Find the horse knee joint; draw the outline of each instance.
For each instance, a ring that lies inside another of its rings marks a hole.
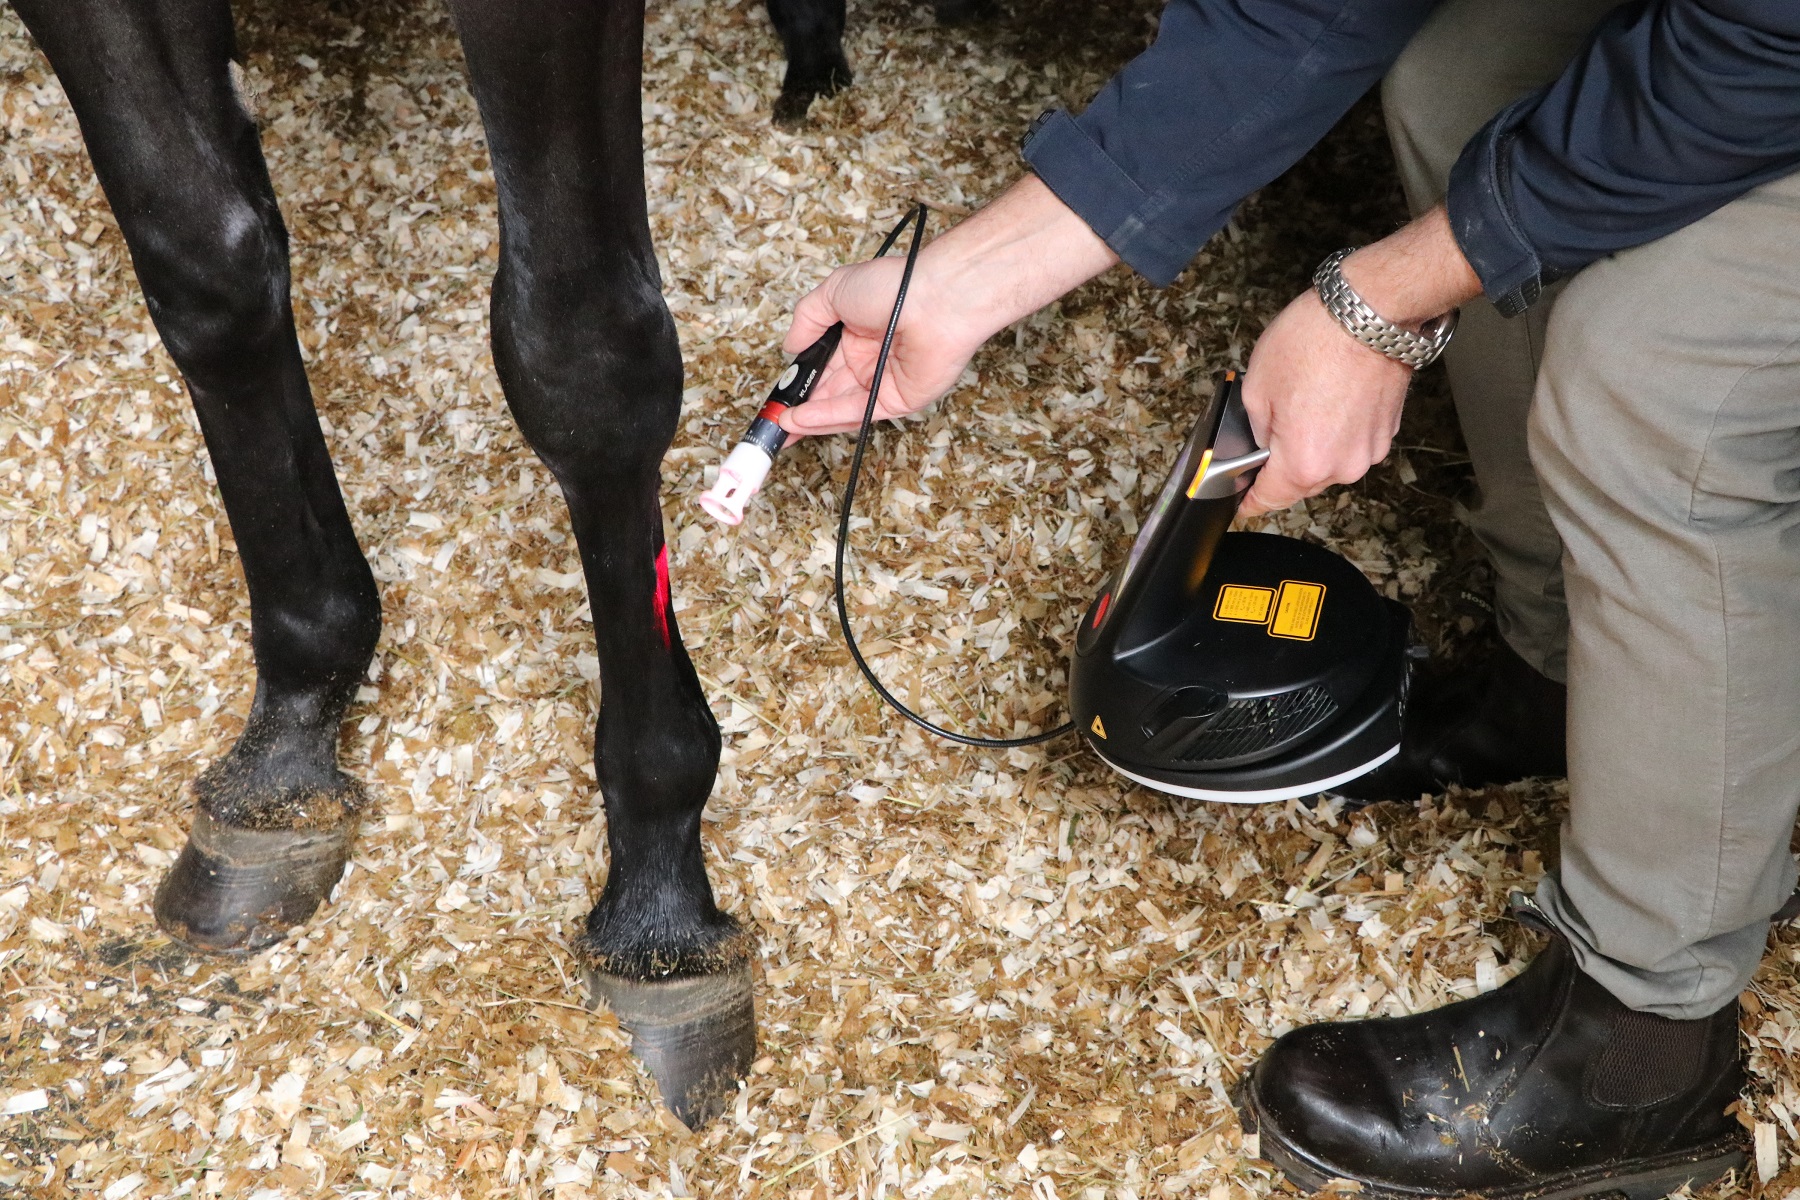
[[[279,336],[288,323],[286,235],[277,221],[271,222],[248,203],[228,204],[203,230],[152,239],[138,250],[139,270],[149,308],[170,355],[192,383],[202,390],[226,389],[249,368],[265,362],[272,337]]]
[[[608,299],[566,304],[521,301],[495,306],[494,333],[495,362],[520,431],[558,477],[633,469],[657,461],[673,436],[680,403],[683,368],[673,322],[659,294],[646,299]]]

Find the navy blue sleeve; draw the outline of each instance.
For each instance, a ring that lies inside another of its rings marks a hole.
[[[1130,265],[1158,285],[1170,283],[1247,194],[1267,184],[1304,154],[1387,69],[1438,0],[1169,0],[1154,44],[1109,81],[1079,118],[1058,110],[1034,125],[1024,152],[1035,173]]]
[[[1521,312],[1536,299],[1542,286],[1609,254],[1656,239],[1699,219],[1762,183],[1800,169],[1800,4],[1792,0],[1638,0],[1610,13],[1586,48],[1552,85],[1504,109],[1465,148],[1452,172],[1447,201],[1453,231],[1490,299],[1508,316]]]

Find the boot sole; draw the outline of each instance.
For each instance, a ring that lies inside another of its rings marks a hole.
[[[1747,1149],[1734,1139],[1631,1162],[1557,1174],[1530,1184],[1473,1192],[1399,1186],[1335,1170],[1292,1145],[1274,1122],[1259,1110],[1248,1077],[1239,1086],[1236,1103],[1243,1128],[1258,1133],[1260,1156],[1277,1167],[1299,1190],[1316,1193],[1336,1181],[1347,1180],[1358,1185],[1360,1196],[1374,1200],[1421,1200],[1428,1197],[1476,1196],[1484,1200],[1571,1200],[1593,1196],[1622,1196],[1629,1200],[1661,1200],[1685,1186],[1699,1188],[1748,1165]]]

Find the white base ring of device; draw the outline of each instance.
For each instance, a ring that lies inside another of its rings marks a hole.
[[[1382,754],[1365,764],[1315,782],[1259,791],[1233,791],[1185,787],[1162,782],[1134,773],[1096,751],[1097,756],[1111,769],[1140,784],[1161,792],[1201,800],[1243,804],[1257,804],[1283,801],[1328,791],[1335,786],[1367,774],[1396,756],[1401,746],[1397,743]]]

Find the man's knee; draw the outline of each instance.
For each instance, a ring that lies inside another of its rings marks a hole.
[[[1425,200],[1440,197],[1458,152],[1494,110],[1485,106],[1472,107],[1461,100],[1470,81],[1481,70],[1455,27],[1433,22],[1418,32],[1390,69],[1380,86],[1383,112],[1408,195],[1415,208],[1426,207]],[[1421,188],[1433,194],[1428,197],[1414,195]]]
[[[1684,524],[1708,434],[1710,416],[1717,408],[1731,373],[1709,369],[1713,354],[1685,335],[1682,305],[1671,300],[1669,272],[1678,268],[1671,256],[1650,252],[1597,262],[1569,281],[1550,317],[1530,426],[1530,453],[1553,513],[1600,506],[1608,513],[1671,527]]]
[[[1607,287],[1585,273],[1570,281],[1550,316],[1530,419],[1529,436],[1532,459],[1547,492],[1556,490],[1558,480],[1571,470],[1592,482],[1604,481],[1620,464],[1612,459],[1632,456],[1618,432],[1618,423],[1630,416],[1626,399],[1653,348],[1639,341],[1647,331],[1634,327],[1625,314],[1631,306],[1629,295]]]
[[[1504,106],[1555,78],[1615,0],[1446,0],[1413,38],[1384,79],[1381,100],[1410,205],[1421,210],[1441,198],[1449,172],[1465,143]]]

